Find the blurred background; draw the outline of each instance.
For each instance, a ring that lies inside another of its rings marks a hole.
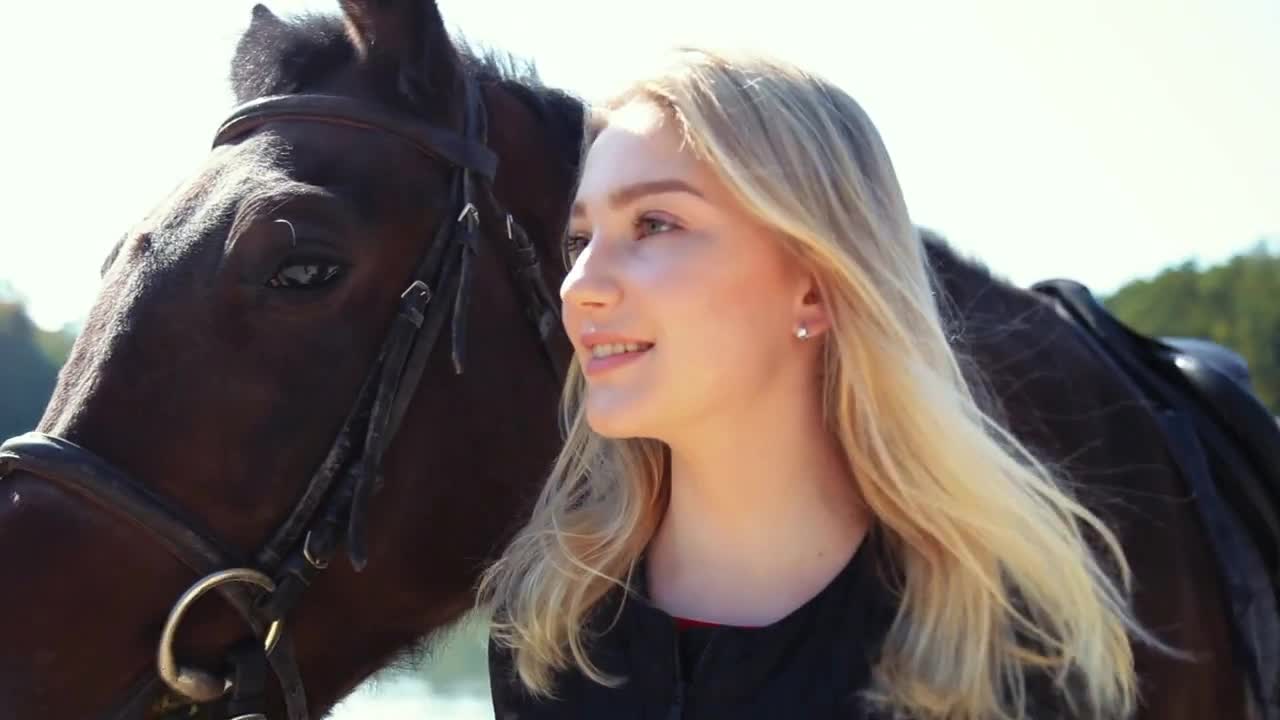
[[[1274,413],[1280,409],[1280,138],[1280,5],[1272,0],[1078,0],[1072,3],[970,0],[829,3],[792,0],[778,6],[713,0],[647,0],[643,2],[440,0],[446,22],[474,44],[502,49],[535,63],[544,81],[590,100],[603,96],[665,47],[682,43],[746,45],[768,50],[831,77],[862,103],[885,137],[915,218],[1017,284],[1067,276],[1091,286],[1121,318],[1143,332],[1208,338],[1229,345],[1249,361],[1259,391]],[[232,101],[226,79],[232,48],[250,18],[251,0],[124,0],[112,3],[21,3],[5,12],[9,29],[0,52],[7,108],[0,124],[0,438],[29,430],[36,424],[72,342],[96,295],[98,267],[114,241],[198,166]],[[481,623],[462,625],[427,665],[392,667],[365,685],[334,712],[336,718],[489,718]],[[336,0],[274,0],[266,4],[278,14],[337,11]]]

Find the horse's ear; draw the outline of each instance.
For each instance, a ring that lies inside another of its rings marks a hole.
[[[266,5],[259,3],[252,8],[250,24],[242,37],[242,42],[261,45],[275,41],[289,30],[288,24],[273,13]]]
[[[278,17],[263,4],[253,7],[250,23],[237,44],[231,66],[230,78],[237,102],[244,102],[264,95],[295,92],[352,60],[353,48],[341,24],[326,16],[310,16],[288,20]]]
[[[289,25],[260,2],[253,7],[250,23],[238,42],[231,69],[231,81],[238,103],[271,92],[279,82],[280,70],[272,49],[280,45],[289,33]]]
[[[409,94],[411,100],[421,101],[430,96],[447,95],[454,91],[460,78],[459,59],[435,0],[340,0],[349,35],[361,56],[370,62],[395,68],[400,89]]]
[[[267,24],[273,27],[277,27],[284,24],[265,4],[257,3],[252,9],[251,28],[256,25]]]

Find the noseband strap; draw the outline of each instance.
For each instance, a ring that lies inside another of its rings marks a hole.
[[[143,531],[196,574],[203,576],[234,562],[235,553],[220,542],[195,518],[183,513],[146,487],[134,482],[128,475],[96,455],[62,438],[36,433],[29,433],[9,440],[0,446],[0,478],[14,471],[25,471],[51,481],[69,492]]]
[[[148,488],[94,453],[64,439],[45,434],[32,432],[9,439],[0,445],[0,479],[20,470],[53,483],[103,511],[141,530],[199,577],[207,577],[224,568],[240,568],[244,563],[237,552],[219,540],[196,519],[180,511]],[[281,631],[271,649],[262,656],[275,670],[288,704],[298,709],[298,717],[306,718],[305,693],[296,666],[291,639],[286,629]],[[256,597],[242,585],[226,583],[214,588],[237,612],[256,638],[266,639],[271,623],[256,606]],[[121,720],[141,720],[154,703],[161,676],[150,673],[140,680],[126,702],[106,717]],[[171,651],[169,644],[161,644],[160,653]]]
[[[536,250],[512,215],[500,212],[490,186],[496,174],[497,157],[487,146],[486,112],[480,90],[469,76],[464,83],[464,113],[461,134],[345,97],[326,95],[296,95],[261,98],[238,107],[218,129],[213,146],[240,141],[270,122],[315,122],[386,133],[451,166],[450,201],[454,209],[440,224],[411,274],[386,337],[339,432],[290,513],[252,560],[241,558],[196,521],[90,451],[62,439],[34,432],[0,444],[0,478],[19,469],[51,481],[143,530],[201,578],[192,588],[217,589],[249,625],[259,646],[239,645],[229,655],[228,697],[222,710],[241,718],[265,718],[264,661],[270,665],[282,687],[288,720],[308,720],[306,698],[285,620],[344,543],[353,568],[361,571],[367,563],[368,504],[381,484],[382,459],[402,423],[445,322],[452,324],[452,365],[457,374],[464,371],[466,322],[474,257],[479,250],[482,223],[480,201],[504,219],[511,272],[557,383],[565,374],[551,346],[560,308],[544,279]],[[161,703],[181,717],[209,717],[210,707],[190,698],[157,697],[159,675],[143,676],[112,718],[134,720]],[[270,628],[284,627],[264,653],[261,643]],[[212,694],[209,673],[189,673],[202,679],[200,694]],[[228,578],[257,578],[252,584],[224,582]],[[162,644],[160,658],[171,660],[170,648]],[[166,679],[173,691],[183,685]]]

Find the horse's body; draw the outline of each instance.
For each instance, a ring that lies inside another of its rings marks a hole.
[[[90,449],[193,516],[248,558],[287,516],[346,416],[393,317],[409,270],[449,211],[444,168],[381,132],[281,119],[213,152],[205,168],[126,237],[104,269],[104,286],[38,429]],[[502,221],[483,209],[471,317],[472,348],[465,374],[456,377],[442,342],[383,462],[385,485],[369,509],[369,566],[359,575],[340,560],[318,577],[288,622],[312,712],[324,711],[376,669],[470,608],[473,580],[526,514],[556,448],[557,379],[544,371],[543,353],[492,239],[503,237]],[[928,248],[956,324],[957,341],[1015,434],[1070,474],[1084,498],[1116,528],[1136,575],[1138,615],[1166,642],[1198,657],[1194,663],[1136,647],[1144,697],[1142,720],[1244,718],[1244,682],[1233,664],[1224,597],[1192,500],[1164,450],[1159,426],[1142,402],[1040,297],[1002,283],[934,241]],[[160,627],[175,598],[197,578],[145,535],[33,473],[16,472],[4,479],[0,507],[0,718],[95,718],[115,705],[139,677],[149,677]],[[317,19],[288,25],[260,8],[238,51],[232,75],[240,101],[281,93],[328,93],[417,114],[438,126],[458,128],[461,74],[477,77],[488,111],[488,143],[501,159],[493,193],[534,238],[551,288],[560,282],[559,248],[582,135],[582,107],[569,98],[518,80],[455,51],[431,2],[344,2],[347,24]],[[248,632],[224,604],[202,601],[182,626],[177,654],[190,663],[216,667]],[[291,263],[311,268],[284,278],[337,277],[304,289],[275,288],[276,269]],[[422,92],[411,104],[400,93],[406,81]],[[557,342],[551,354],[564,361],[568,343]]]

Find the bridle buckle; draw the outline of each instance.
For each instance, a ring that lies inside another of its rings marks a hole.
[[[329,560],[312,552],[311,543],[313,536],[312,531],[308,531],[303,542],[303,555],[305,560],[317,570],[325,570],[329,565]]]
[[[479,212],[474,202],[466,202],[457,218],[457,222],[462,224],[465,220],[469,230],[474,231],[479,222],[480,218]]]

